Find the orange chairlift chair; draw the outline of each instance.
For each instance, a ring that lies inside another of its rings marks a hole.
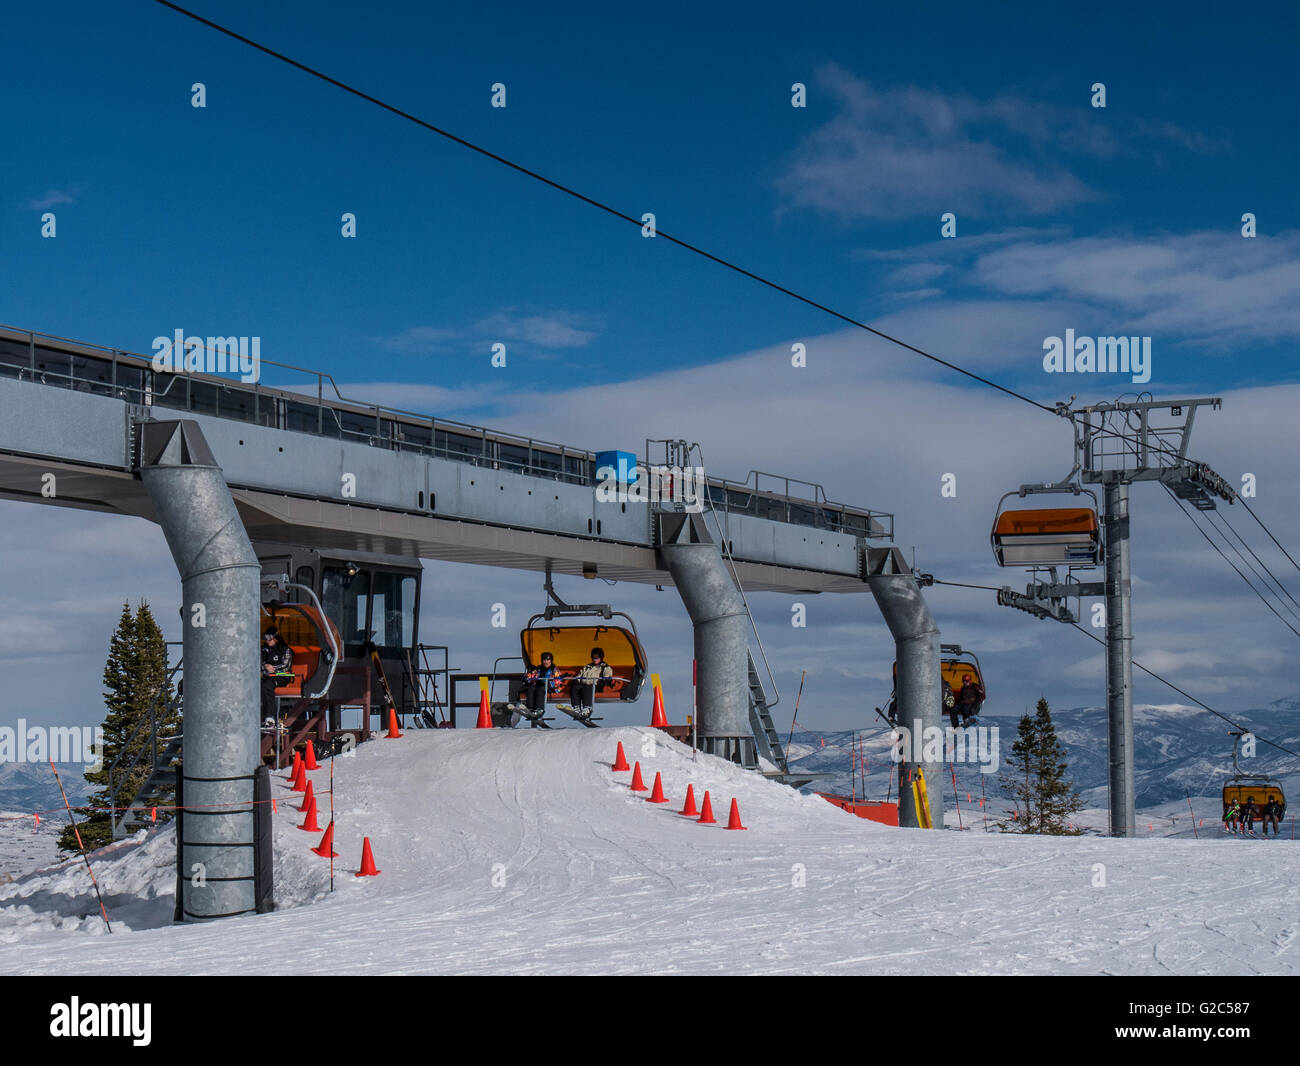
[[[1104,554],[1096,497],[1093,492],[1068,483],[1046,486],[1022,486],[1020,490],[1006,493],[999,502],[990,538],[993,553],[999,566],[1024,567],[1033,569],[1066,566],[1072,568],[1089,568],[1102,565]],[[1093,507],[1002,509],[1008,497],[1052,492],[1087,493],[1093,500]]]
[[[572,674],[589,662],[591,649],[598,646],[604,651],[604,663],[611,667],[614,676],[597,684],[593,698],[598,702],[618,701],[631,702],[637,698],[647,673],[647,661],[633,621],[626,613],[615,611],[607,604],[567,604],[554,593],[548,566],[545,585],[548,601],[543,611],[532,616],[520,635],[522,657],[526,672],[538,667],[543,653],[549,652],[560,673]],[[571,678],[564,678],[548,696],[548,703],[568,704]],[[556,619],[576,617],[602,619],[594,624],[556,625]],[[626,626],[611,624],[616,616],[626,620]]]
[[[1265,774],[1250,775],[1242,772],[1238,760],[1238,752],[1242,733],[1232,733],[1234,740],[1232,757],[1233,767],[1233,777],[1223,785],[1222,796],[1225,812],[1233,804],[1244,805],[1247,800],[1253,800],[1257,808],[1261,810],[1268,802],[1275,801],[1279,803],[1285,817],[1286,797],[1281,783]]]
[[[277,592],[293,588],[304,590],[312,601],[311,605],[270,600],[263,602],[261,616],[261,631],[272,625],[276,627],[283,641],[292,649],[293,657],[291,668],[295,678],[276,688],[276,696],[317,700],[328,695],[342,650],[341,636],[336,626],[327,618],[314,592],[304,585],[277,580],[263,583]]]

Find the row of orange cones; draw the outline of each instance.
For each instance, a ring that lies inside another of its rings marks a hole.
[[[653,788],[648,790],[643,781],[639,760],[632,768],[628,765],[621,740],[618,744],[616,759],[611,770],[618,772],[632,771],[633,775],[630,786],[632,791],[652,791],[646,802],[663,803],[668,802],[663,790],[660,772],[656,772]],[[696,809],[693,785],[689,783],[684,806],[680,815],[696,818],[699,824],[717,824],[713,814],[710,792],[705,790],[701,808]],[[727,830],[743,830],[748,829],[741,822],[737,799],[732,797]]]
[[[314,753],[312,742],[308,740],[305,759],[295,749],[291,775],[290,791],[303,793],[303,802],[298,811],[305,814],[304,822],[297,829],[314,832],[322,831],[317,821],[317,803],[311,782],[306,779],[306,771],[319,769]],[[354,876],[374,876],[382,872],[376,868],[369,838],[364,837],[361,866]],[[334,820],[326,828],[319,844],[311,850],[317,855],[328,858],[337,858],[339,853],[333,851]]]

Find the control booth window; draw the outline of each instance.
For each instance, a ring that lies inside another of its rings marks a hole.
[[[415,576],[391,572],[376,572],[373,577],[371,627],[374,632],[374,642],[378,647],[394,650],[413,647],[415,636],[415,618],[417,582]]]
[[[326,614],[338,627],[345,644],[352,645],[365,644],[369,638],[367,630],[367,612],[369,604],[370,573],[361,569],[350,574],[347,567],[330,566],[323,569],[321,602]]]

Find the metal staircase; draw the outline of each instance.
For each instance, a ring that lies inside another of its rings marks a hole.
[[[788,775],[789,769],[786,754],[771,716],[762,682],[752,653],[748,653],[748,679],[750,694],[750,724],[761,755],[777,767],[782,775]]]

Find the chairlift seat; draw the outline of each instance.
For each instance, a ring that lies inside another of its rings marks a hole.
[[[539,668],[541,654],[550,651],[557,672],[573,675],[590,661],[590,649],[598,645],[604,652],[604,661],[612,670],[614,677],[600,680],[594,690],[594,699],[599,702],[635,700],[645,677],[646,662],[643,650],[634,632],[622,627],[606,625],[580,626],[560,626],[544,623],[521,631],[521,649],[526,671]],[[548,703],[568,703],[573,677],[567,677],[555,682],[554,691],[547,691]]]
[[[1090,508],[1043,508],[1005,511],[998,516],[992,534],[993,550],[999,566],[1065,566],[1088,567],[1100,565],[1103,559],[1103,549],[1097,512]]]

